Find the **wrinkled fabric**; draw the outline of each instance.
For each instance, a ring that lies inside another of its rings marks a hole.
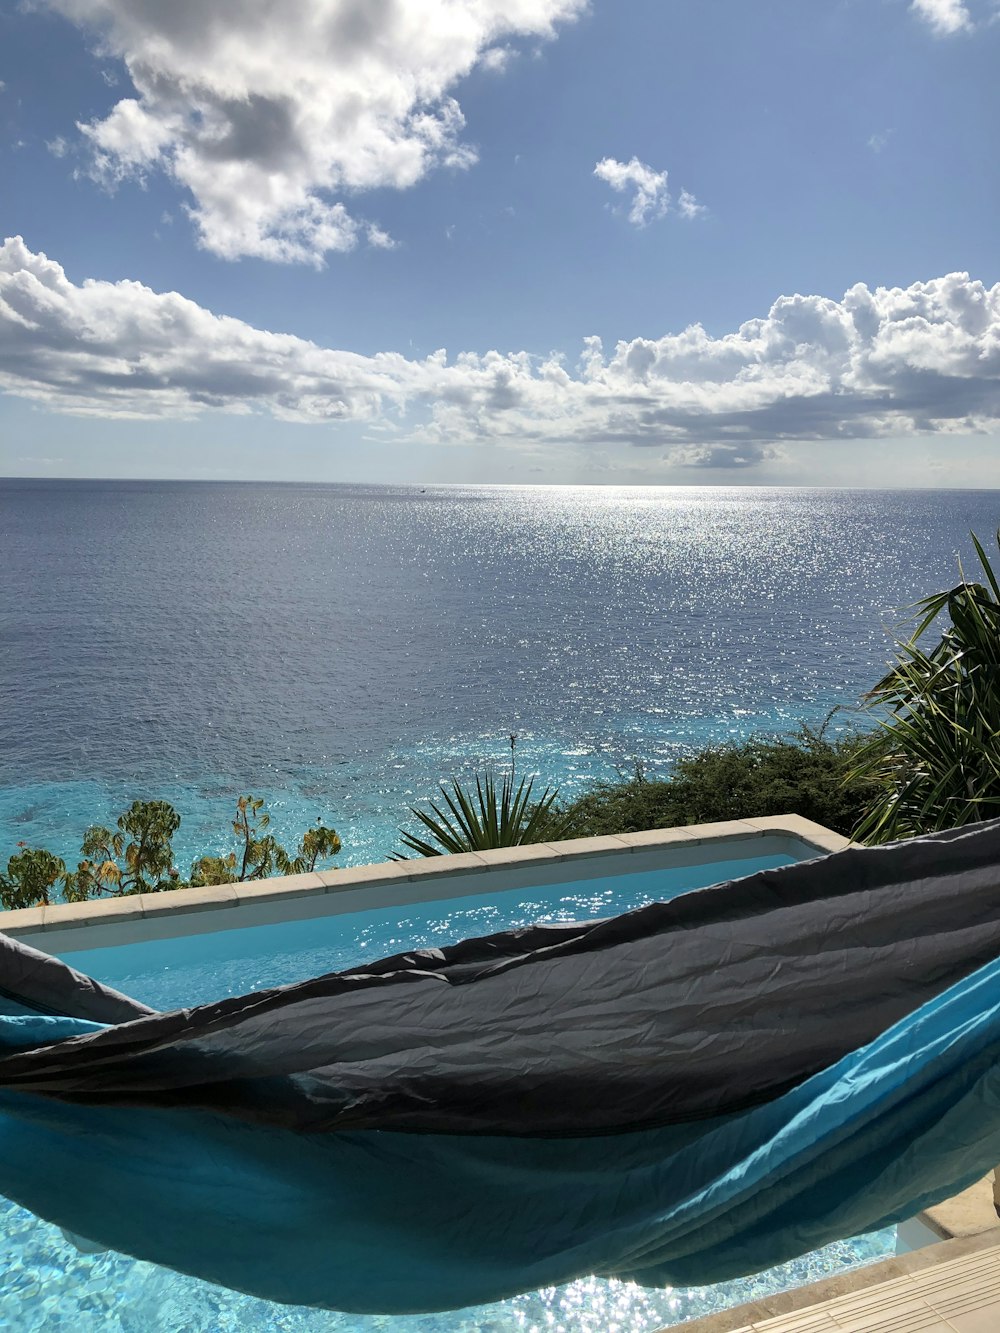
[[[306,1132],[365,1129],[530,1136],[608,1134],[733,1113],[779,1095],[862,1045],[1000,953],[1000,820],[970,832],[863,849],[768,871],[602,921],[514,930],[440,949],[416,951],[298,984],[165,1014],[114,1014],[106,1006],[131,1003],[105,991],[97,1011],[94,984],[52,959],[44,975],[36,963],[27,1002],[54,1012],[111,1023],[107,1030],[0,1058],[0,1087],[90,1104],[199,1108]],[[19,947],[11,941],[0,955],[0,988],[17,999]]]
[[[1000,822],[879,849],[857,849],[697,892],[604,922],[536,928],[403,956],[289,987],[166,1015],[151,1014],[58,964],[26,963],[12,940],[0,947],[0,991],[32,1012],[0,1017],[0,1192],[78,1236],[270,1299],[352,1311],[396,1313],[462,1307],[595,1273],[679,1286],[719,1281],[770,1266],[828,1241],[902,1219],[973,1182],[1000,1159]]]

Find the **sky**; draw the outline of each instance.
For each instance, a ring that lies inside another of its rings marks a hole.
[[[212,0],[0,0],[0,476],[142,477],[327,481],[1000,487],[1000,0]]]

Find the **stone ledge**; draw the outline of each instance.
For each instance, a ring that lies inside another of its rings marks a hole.
[[[992,1172],[961,1193],[926,1210],[918,1215],[919,1220],[943,1240],[977,1235],[997,1229],[1000,1242],[1000,1224],[994,1203],[994,1174]]]
[[[681,826],[662,830],[648,830],[617,835],[630,849],[651,850],[679,845],[694,846],[698,841],[696,837],[689,829],[698,826]]]
[[[43,920],[42,930],[51,931],[81,926],[100,925],[123,921],[132,921],[143,916],[143,911],[139,894],[60,905],[41,909]],[[0,915],[0,926],[7,928],[4,916]]]
[[[197,888],[181,889],[138,895],[144,918],[236,907],[238,901],[236,885],[226,884]],[[52,929],[47,923],[46,929]]]
[[[818,848],[823,851],[832,853],[843,850],[852,845],[850,839],[810,820],[798,815],[791,814],[778,817],[758,818],[749,819],[745,822],[767,834],[793,836]]]

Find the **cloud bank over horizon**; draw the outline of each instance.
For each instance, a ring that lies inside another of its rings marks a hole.
[[[61,266],[14,237],[0,247],[0,388],[63,413],[112,418],[185,419],[210,411],[268,413],[277,420],[308,423],[357,422],[397,439],[452,442],[619,444],[663,447],[677,466],[750,468],[773,457],[776,443],[986,431],[1000,424],[1000,283],[990,288],[960,272],[901,288],[851,287],[840,301],[817,295],[779,296],[766,315],[716,338],[698,324],[659,338],[621,341],[607,354],[597,337],[584,338],[582,357],[572,374],[559,354],[443,352],[415,360],[392,351],[366,356],[219,316],[177,293],[158,293],[135,281],[71,283]]]
[[[476,161],[476,149],[462,140],[465,116],[450,90],[478,66],[498,73],[509,61],[517,39],[536,44],[556,37],[556,28],[583,13],[588,0],[425,0],[420,6],[396,0],[312,0],[306,5],[276,5],[270,0],[178,0],[156,5],[142,0],[38,0],[98,38],[101,55],[123,61],[137,95],[121,98],[107,115],[78,126],[91,148],[92,173],[109,185],[163,171],[194,198],[189,210],[204,249],[229,260],[249,255],[273,261],[321,264],[325,253],[352,249],[363,238],[380,247],[393,241],[376,223],[359,220],[346,206],[342,197],[381,187],[406,190],[437,168],[465,169]]]

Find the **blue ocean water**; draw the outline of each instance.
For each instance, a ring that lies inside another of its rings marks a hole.
[[[233,800],[246,791],[267,798],[273,830],[290,843],[319,817],[342,833],[345,865],[382,859],[394,848],[409,805],[433,794],[437,781],[507,757],[507,733],[517,733],[519,763],[570,794],[641,759],[654,772],[704,742],[817,722],[835,705],[852,706],[883,670],[900,607],[956,580],[958,552],[971,559],[970,529],[987,538],[1000,522],[1000,492],[835,491],[798,489],[394,486],[9,480],[0,482],[0,860],[20,841],[49,847],[72,862],[87,823],[112,821],[134,798],[161,796],[173,801],[184,820],[174,846],[182,869],[196,853],[225,849]]]

